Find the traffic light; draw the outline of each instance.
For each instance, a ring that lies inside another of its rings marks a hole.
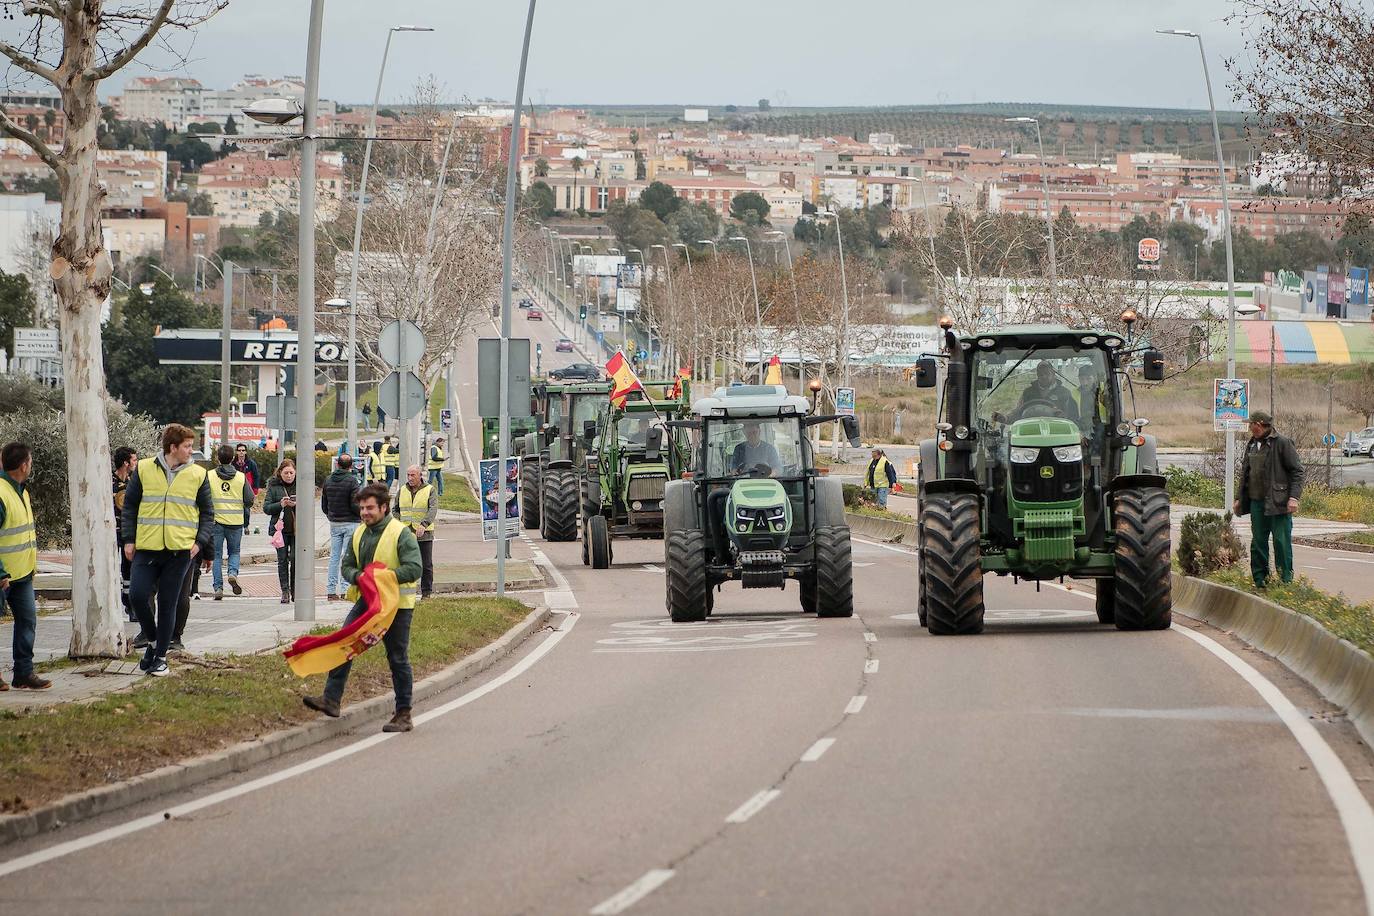
[[[587,319],[588,308],[586,304],[579,305],[579,320],[585,321],[586,317]]]

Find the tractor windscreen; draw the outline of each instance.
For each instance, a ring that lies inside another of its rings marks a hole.
[[[643,448],[646,444],[649,429],[654,426],[663,427],[663,422],[656,414],[626,414],[620,418],[616,425],[619,441],[622,446]]]
[[[1076,423],[1086,436],[1101,424],[1110,423],[1112,407],[1108,369],[1104,352],[1098,349],[1038,348],[1030,347],[976,352],[973,358],[973,418],[978,429],[1000,428],[1021,419],[1033,417],[1060,417]]]
[[[748,475],[778,477],[800,476],[806,464],[804,450],[806,446],[798,420],[794,417],[782,418],[711,419],[706,427],[707,476],[713,478]]]

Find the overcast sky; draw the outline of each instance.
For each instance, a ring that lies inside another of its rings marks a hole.
[[[911,0],[701,0],[670,4],[643,0],[543,0],[537,11],[526,93],[537,103],[635,103],[754,104],[760,97],[791,105],[880,105],[1005,101],[1194,108],[1207,106],[1195,47],[1181,39],[1153,35],[1157,27],[1189,28],[1205,33],[1220,108],[1232,107],[1222,59],[1242,51],[1243,34],[1223,22],[1231,0],[965,0],[951,4]],[[396,35],[382,99],[401,100],[419,77],[434,73],[453,98],[511,98],[525,8],[524,0],[328,0],[322,62],[322,96],[346,102],[370,102],[387,27],[403,23],[433,26],[432,33]],[[186,67],[167,70],[196,77],[208,86],[226,86],[245,73],[304,73],[307,0],[231,0],[227,10],[197,30]],[[149,63],[168,68],[169,58],[147,51]],[[147,73],[136,65],[125,74]]]

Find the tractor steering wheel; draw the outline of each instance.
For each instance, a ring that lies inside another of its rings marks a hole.
[[[1022,405],[1018,413],[1018,419],[1036,416],[1053,416],[1062,418],[1066,417],[1061,408],[1050,401],[1042,399],[1033,399]],[[1038,408],[1049,410],[1051,414],[1032,413],[1032,410]]]

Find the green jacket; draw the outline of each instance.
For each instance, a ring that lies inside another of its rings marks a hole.
[[[22,499],[26,488],[26,484],[16,482],[6,473],[0,470],[0,478],[10,482],[13,486]],[[6,517],[4,505],[0,502],[0,529],[4,526]],[[0,579],[8,578],[8,574],[4,567],[3,562],[0,562]]]
[[[376,523],[365,527],[359,543],[360,557],[355,555],[351,536],[342,559],[342,572],[348,584],[355,584],[362,570],[372,561],[382,532],[393,517],[388,514]],[[395,571],[398,582],[414,582],[420,579],[422,572],[422,560],[415,534],[406,526],[398,538],[397,549],[400,565]]]

